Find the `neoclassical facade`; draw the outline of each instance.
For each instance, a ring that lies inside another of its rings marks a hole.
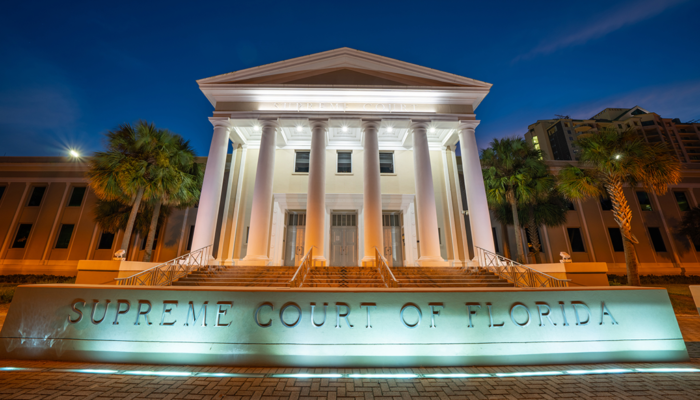
[[[373,264],[378,250],[394,265],[462,265],[473,257],[475,246],[495,252],[491,225],[474,132],[479,123],[474,112],[489,91],[490,84],[348,48],[343,48],[199,80],[200,89],[213,105],[213,132],[191,246],[193,250],[214,244],[214,262],[227,265],[294,265],[312,249],[316,265],[351,266]],[[470,218],[464,219],[461,184],[465,189]],[[456,146],[460,146],[461,162],[459,166]]]

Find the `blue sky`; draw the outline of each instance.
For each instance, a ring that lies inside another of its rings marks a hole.
[[[376,1],[271,2],[267,1],[178,2],[14,2],[4,5],[0,17],[0,156],[63,155],[67,147],[79,147],[84,154],[102,148],[103,133],[121,123],[146,119],[189,138],[200,156],[207,153],[213,129],[207,119],[213,108],[198,89],[195,80],[223,73],[346,46],[492,83],[492,90],[476,112],[482,123],[476,131],[480,147],[485,147],[492,138],[524,134],[529,124],[561,114],[586,119],[605,107],[630,107],[638,105],[663,116],[687,120],[700,118],[700,0],[584,1],[488,1],[422,2]]]

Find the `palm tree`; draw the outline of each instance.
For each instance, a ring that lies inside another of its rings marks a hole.
[[[154,145],[153,138],[159,137],[159,131],[154,125],[140,120],[136,125],[122,124],[116,129],[107,133],[107,150],[103,152],[97,152],[90,161],[87,174],[91,188],[95,191],[99,198],[110,201],[115,200],[128,203],[131,207],[130,215],[125,228],[121,249],[127,250],[129,245],[136,217],[142,201],[149,201],[158,194],[159,187],[152,184],[168,165],[169,159],[163,151],[162,146]]]
[[[184,208],[192,206],[199,200],[203,177],[203,171],[195,161],[195,153],[189,143],[180,136],[163,129],[158,136],[149,138],[153,147],[162,146],[162,152],[167,154],[169,158],[169,163],[151,183],[156,187],[152,207],[153,211],[150,226],[147,237],[143,262],[150,262],[160,211],[162,206],[172,206],[180,208]]]
[[[518,207],[518,218],[520,222],[520,227],[527,229],[531,240],[531,244],[535,255],[535,263],[540,258],[539,262],[543,262],[541,255],[541,243],[538,230],[539,226],[554,227],[560,226],[566,223],[568,207],[566,199],[555,187],[547,196],[540,197],[533,203],[522,205]],[[510,208],[508,204],[503,204],[493,209],[494,216],[504,227],[507,225],[513,225],[513,216]]]
[[[122,231],[126,228],[131,212],[132,206],[115,200],[109,201],[98,199],[95,207],[93,211],[95,220],[98,225],[103,231],[115,233]],[[134,230],[144,237],[148,232],[153,213],[153,207],[148,203],[143,201],[134,222]],[[163,207],[160,211],[157,223],[162,224],[170,213],[171,209],[168,207]]]
[[[488,202],[494,207],[506,203],[510,206],[515,227],[520,226],[518,211],[519,204],[527,204],[534,201],[551,187],[552,178],[547,172],[547,167],[541,159],[541,152],[533,148],[522,138],[512,137],[514,138],[495,139],[490,143],[490,147],[482,151],[481,160]],[[525,262],[525,257],[520,229],[515,229],[519,262]]]
[[[598,133],[579,136],[577,140],[582,167],[571,165],[561,170],[558,177],[561,192],[570,199],[597,198],[602,195],[609,197],[613,206],[613,216],[621,231],[623,241],[628,280],[628,285],[640,286],[637,260],[634,245],[639,243],[637,238],[631,232],[632,213],[623,190],[623,185],[628,184],[633,187],[641,185],[648,191],[661,195],[667,191],[668,185],[680,182],[680,162],[664,142],[648,143],[632,130],[619,132],[612,128],[605,128]]]

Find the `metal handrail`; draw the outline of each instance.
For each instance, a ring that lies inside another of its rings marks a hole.
[[[313,263],[313,245],[302,259],[299,266],[291,279],[288,283],[289,287],[301,287]]]
[[[379,251],[375,245],[375,262],[379,273],[386,287],[391,287],[393,288],[398,287],[398,282],[392,272],[389,266],[387,261],[384,257]]]
[[[135,274],[128,277],[120,278],[115,278],[116,285],[157,286],[170,286],[175,281],[182,277],[186,276],[195,269],[201,269],[203,266],[209,268],[209,262],[212,245],[204,247]]]
[[[571,279],[559,279],[507,258],[479,247],[476,247],[479,267],[487,269],[502,278],[512,283],[518,287],[568,287],[568,283]]]

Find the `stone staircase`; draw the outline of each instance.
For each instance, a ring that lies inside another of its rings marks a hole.
[[[448,267],[392,267],[392,271],[401,288],[425,288],[484,287],[513,287],[513,284],[483,269]],[[296,267],[267,267],[235,266],[222,269],[216,272],[194,272],[174,282],[173,286],[226,286],[249,287],[286,287],[296,271]],[[376,268],[372,267],[315,267],[310,269],[309,273],[303,283],[303,287],[313,287],[382,288],[386,287]]]

